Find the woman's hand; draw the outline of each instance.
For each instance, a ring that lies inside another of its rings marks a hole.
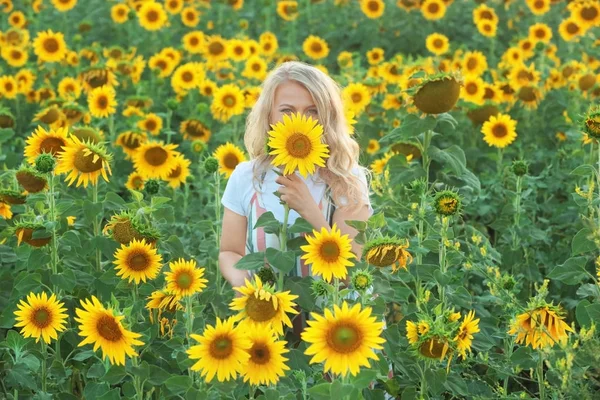
[[[298,214],[304,218],[307,214],[312,212],[315,208],[318,209],[318,206],[314,200],[306,184],[297,174],[294,173],[290,175],[277,177],[275,181],[282,186],[277,191],[281,194],[280,199],[288,205],[290,209],[295,210]]]

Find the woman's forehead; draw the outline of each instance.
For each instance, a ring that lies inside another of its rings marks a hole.
[[[293,82],[284,82],[278,86],[275,92],[274,101],[275,105],[286,104],[296,107],[306,107],[314,105],[312,97],[309,91],[301,84]]]

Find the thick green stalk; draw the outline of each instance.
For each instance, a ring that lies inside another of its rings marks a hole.
[[[42,367],[41,365],[42,371],[42,390],[45,394],[47,391],[47,355],[47,345],[43,339],[41,340],[42,352]]]
[[[443,276],[445,276],[447,271],[446,258],[446,247],[445,243],[447,239],[447,234],[449,221],[449,217],[441,217],[442,226],[440,234],[441,234],[440,246],[439,257],[439,262],[441,271]],[[440,299],[443,304],[445,301],[445,289],[442,285],[438,283],[438,286],[440,295]]]
[[[280,237],[280,250],[284,252],[287,251],[287,229],[289,213],[289,207],[286,202],[284,205],[284,219]],[[284,275],[285,275],[284,271],[280,270],[278,276],[278,288],[281,292],[284,287]]]
[[[543,366],[543,355],[541,351],[538,354],[539,358],[538,363],[537,374],[539,389],[539,399],[541,400],[545,400],[545,387],[544,383]]]
[[[516,182],[516,191],[515,206],[514,225],[512,237],[512,248],[515,249],[518,247],[518,241],[517,230],[520,223],[521,205],[522,181],[522,177],[517,175]]]
[[[52,233],[51,256],[51,260],[50,260],[52,275],[57,275],[58,257],[58,246],[56,234],[56,207],[55,203],[54,180],[54,173],[50,171],[49,178],[49,197],[50,219],[52,223]],[[53,283],[53,292],[57,294],[57,287]]]
[[[100,223],[96,214],[94,217],[93,225],[94,233],[94,237],[100,237]],[[101,257],[100,248],[96,245],[96,266],[98,271],[102,271],[101,262]],[[92,193],[93,197],[92,201],[95,206],[98,202],[98,184],[94,185],[93,184],[93,188]]]
[[[215,223],[216,245],[217,249],[220,249],[221,221],[220,223],[221,215],[221,209],[220,186],[220,175],[219,171],[213,173],[215,184]],[[216,269],[216,275],[217,289],[219,294],[223,293],[222,292],[222,283],[221,285],[222,278],[221,273],[219,267],[218,259],[217,258]]]

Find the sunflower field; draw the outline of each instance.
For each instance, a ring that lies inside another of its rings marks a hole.
[[[0,399],[579,399],[600,399],[600,63],[600,2],[593,0],[0,0]],[[309,63],[334,78],[342,90],[348,134],[360,145],[360,163],[373,171],[369,183],[374,214],[366,221],[346,221],[359,233],[352,240],[335,227],[318,231],[301,218],[289,227],[266,212],[254,226],[284,237],[282,248],[245,255],[235,267],[256,272],[243,286],[232,288],[219,271],[223,189],[236,166],[249,158],[243,141],[246,117],[261,94],[261,84],[274,67],[295,60]],[[286,277],[298,256],[313,264],[316,277]],[[350,252],[351,240],[364,245],[361,256]],[[301,318],[307,320],[303,330],[296,329]],[[301,235],[287,241],[289,231]]]

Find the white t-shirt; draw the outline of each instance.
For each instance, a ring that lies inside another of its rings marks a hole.
[[[239,215],[248,217],[250,211],[250,203],[255,191],[252,181],[253,177],[253,167],[256,160],[252,160],[239,163],[232,173],[228,181],[221,200],[222,205]],[[281,185],[274,181],[278,176],[270,167],[266,173],[262,189],[261,195],[265,208],[273,213],[275,218],[282,223],[284,218],[284,208],[279,199],[274,193]],[[326,184],[323,180],[319,178],[318,169],[315,173],[304,178],[297,171],[296,173],[306,184],[316,204],[320,202],[326,190]],[[359,178],[363,185],[363,197],[369,208],[371,216],[373,213],[373,209],[370,203],[368,191],[368,185],[364,173],[360,173]],[[295,210],[291,209],[288,216],[288,224],[292,225],[299,216]],[[340,201],[344,206],[348,201],[346,197],[341,197]],[[358,176],[360,169],[356,166],[352,172]],[[255,182],[255,186],[260,190],[259,182]]]

